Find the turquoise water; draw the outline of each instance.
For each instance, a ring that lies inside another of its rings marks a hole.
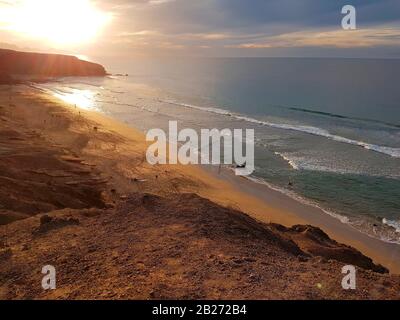
[[[303,201],[310,202],[362,231],[386,240],[400,242],[400,87],[398,79],[400,72],[400,60],[312,59],[240,59],[168,59],[161,60],[147,59],[110,63],[108,69],[112,72],[130,73],[128,77],[111,77],[104,79],[68,79],[43,86],[61,97],[72,96],[70,102],[105,112],[144,131],[156,127],[167,128],[168,120],[178,120],[180,127],[203,128],[254,128],[256,133],[256,170],[253,177]]]

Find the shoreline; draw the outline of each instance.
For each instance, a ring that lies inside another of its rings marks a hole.
[[[273,189],[266,185],[252,181],[246,178],[236,176],[226,169],[218,173],[218,168],[204,167],[203,169],[212,174],[217,178],[226,181],[242,192],[253,196],[257,199],[282,212],[290,212],[290,218],[279,219],[281,218],[267,214],[257,214],[257,219],[264,222],[270,222],[282,224],[289,227],[295,224],[308,224],[321,229],[338,242],[352,246],[370,258],[386,267],[394,274],[400,274],[400,245],[396,243],[389,243],[366,234],[330,215],[314,205],[303,203],[279,191]],[[242,207],[241,210],[246,210]]]
[[[297,168],[295,163],[290,163],[292,160],[287,159],[287,156],[274,152],[278,158],[276,160],[269,147],[265,148],[260,144],[256,153],[266,152],[265,155],[272,162],[259,160],[258,166],[261,167],[249,178],[257,183],[264,184],[297,200],[321,208],[325,213],[347,223],[361,232],[388,243],[396,243],[400,245],[398,227],[394,213],[396,213],[395,197],[398,182],[386,180],[394,176],[381,176],[377,173],[381,171],[379,165],[371,163],[364,173],[350,170],[330,170],[332,163],[326,168],[317,168],[315,172],[312,166],[304,170]],[[187,104],[178,101],[186,99],[169,100],[168,98],[156,98],[165,94],[148,92],[146,90],[155,90],[156,87],[131,81],[126,84],[125,93],[112,89],[116,84],[108,83],[106,86],[109,89],[99,90],[94,88],[93,91],[100,95],[96,102],[81,102],[94,110],[112,116],[117,120],[128,124],[146,134],[146,130],[156,127],[168,130],[167,120],[181,119],[183,125],[186,122],[189,126],[197,129],[210,127],[224,128],[224,124],[231,128],[247,124],[246,120],[236,123],[237,120],[232,119],[232,124],[230,118],[237,114],[215,108],[223,112],[218,118],[208,120],[208,117],[215,110],[212,108],[198,107],[203,104]],[[64,93],[58,95],[58,90],[63,89],[57,85],[36,86],[55,96],[60,96],[63,101],[72,103],[68,97],[74,97],[75,80],[67,80],[65,83],[67,87],[70,86]],[[339,185],[345,182],[354,188],[354,193],[347,195],[345,190],[335,190],[335,183]],[[102,90],[110,90],[119,94],[112,93],[116,101],[109,101],[105,97],[101,98]],[[80,86],[81,80],[76,80],[76,84],[79,90],[93,90],[85,81]],[[267,177],[273,170],[283,170],[278,173],[284,175],[277,182],[273,177]],[[378,156],[375,151],[372,152],[360,149],[362,159],[363,155],[373,157]],[[263,137],[263,126],[255,125],[254,128],[257,131],[257,136]],[[350,160],[352,156],[347,157],[351,168],[358,167],[358,159],[354,163]],[[288,187],[288,182],[293,174],[296,187]],[[393,159],[388,159],[390,166],[382,171],[395,169]],[[268,168],[267,176],[264,179],[262,171],[272,165],[272,168]],[[191,117],[195,119],[199,116],[199,123],[191,124]],[[317,158],[306,156],[311,162],[316,161]],[[327,193],[318,191],[319,188],[326,189]],[[300,151],[308,155],[311,150]],[[329,179],[334,179],[334,185],[329,182]],[[100,84],[96,82],[89,82],[96,86]],[[296,156],[293,156],[293,161],[297,163]],[[344,201],[337,195],[342,194]],[[183,112],[182,120],[179,112]],[[339,147],[348,148],[342,144]],[[313,193],[317,200],[313,200]],[[327,179],[325,182],[318,179]],[[366,187],[358,190],[363,185]],[[185,110],[189,108],[197,110]],[[351,155],[353,147],[349,151]],[[145,89],[140,86],[149,87]],[[338,165],[343,167],[344,163]],[[299,137],[300,140],[306,137]],[[376,183],[379,189],[375,188]],[[383,217],[388,217],[386,221]],[[134,87],[128,86],[128,83]],[[305,195],[309,194],[311,198]],[[375,201],[371,202],[373,197]]]
[[[320,228],[337,241],[353,247],[387,268],[394,274],[400,274],[400,254],[399,245],[387,243],[381,240],[375,239],[330,216],[318,208],[304,204],[290,197],[261,184],[236,176],[227,170],[223,170],[219,175],[217,168],[200,166],[178,166],[155,167],[147,166],[146,171],[150,170],[152,175],[157,172],[161,175],[169,171],[173,174],[181,175],[182,179],[187,178],[191,181],[176,186],[176,192],[193,192],[218,204],[236,209],[246,213],[256,220],[266,223],[274,222],[289,227],[299,224],[306,224]],[[95,122],[108,131],[113,132],[137,143],[144,151],[147,144],[144,140],[144,135],[134,128],[98,112],[80,109],[76,110],[71,106],[52,96],[31,88],[24,87],[23,91],[31,90],[36,97],[44,97],[69,110],[84,116]],[[195,186],[190,182],[196,181]],[[128,167],[122,169],[128,171]],[[158,192],[166,192],[164,189]],[[134,145],[137,150],[138,145]]]
[[[202,171],[209,173],[214,179],[213,183],[215,186],[211,191],[203,189],[198,191],[200,195],[210,200],[225,206],[232,206],[237,209],[246,213],[260,221],[267,223],[272,222],[284,225],[288,227],[298,224],[308,224],[320,228],[324,231],[332,238],[339,242],[349,245],[357,249],[370,258],[389,269],[391,273],[400,274],[400,244],[390,243],[374,238],[348,225],[329,215],[321,209],[314,206],[305,204],[282,193],[272,189],[266,185],[262,185],[245,178],[236,176],[229,170],[223,170],[220,175],[217,168],[210,166],[203,166],[201,165],[197,167],[193,166],[179,166],[190,168],[188,171],[184,170],[186,175],[192,175],[191,171],[200,169],[200,172],[196,173],[194,178],[198,179],[203,176]],[[226,197],[225,193],[219,190],[227,190],[228,187],[231,192],[231,197]],[[217,181],[224,183],[218,186]],[[138,131],[130,125],[127,126]],[[211,181],[210,177],[205,179]],[[224,185],[226,182],[228,186]]]

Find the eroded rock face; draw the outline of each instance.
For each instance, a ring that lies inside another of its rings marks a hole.
[[[48,54],[24,52],[10,50],[0,49],[0,83],[4,77],[5,81],[11,75],[30,75],[48,77],[73,76],[105,76],[106,72],[105,68],[99,64],[94,63],[81,60],[73,56],[53,54]]]
[[[351,264],[365,269],[380,273],[388,273],[388,270],[383,266],[375,264],[370,258],[365,256],[360,252],[354,248],[340,243],[332,239],[324,232],[320,229],[316,227],[308,225],[296,225],[290,228],[279,225],[273,224],[272,228],[278,231],[282,237],[292,240],[305,253],[314,256],[318,256],[328,260],[331,259],[345,263]]]
[[[66,218],[57,218],[51,217],[47,215],[43,215],[40,219],[40,226],[34,230],[33,235],[38,235],[46,233],[52,230],[60,229],[67,226],[79,225],[80,222],[79,219],[73,218],[72,217]]]
[[[194,194],[174,194],[167,198],[151,194],[131,193],[113,209],[69,209],[57,210],[41,216],[32,217],[0,227],[0,299],[142,299],[358,299],[397,299],[400,288],[400,276],[382,275],[357,266],[357,290],[345,290],[341,287],[343,262],[323,256],[319,253],[308,250],[313,244],[333,249],[343,246],[334,242],[319,229],[306,226],[296,226],[292,228],[269,224],[263,224],[236,210],[222,207]],[[51,262],[58,270],[57,291],[42,290],[40,273],[41,267]],[[312,240],[308,235],[315,235]]]

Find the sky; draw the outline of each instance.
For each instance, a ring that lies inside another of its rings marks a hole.
[[[79,54],[89,56],[122,57],[161,55],[185,56],[252,57],[363,57],[400,58],[400,0],[394,0],[223,0],[24,0],[0,0],[0,47],[40,51],[46,51]],[[357,30],[343,30],[341,26],[342,14],[342,7],[349,4],[356,8]]]

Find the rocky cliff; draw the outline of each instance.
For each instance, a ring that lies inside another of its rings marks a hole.
[[[0,49],[0,83],[2,80],[10,80],[10,76],[20,76],[51,77],[78,76],[105,76],[106,74],[105,68],[99,64],[94,63],[81,60],[73,56],[54,54],[49,54],[25,52],[14,51],[12,50]]]

